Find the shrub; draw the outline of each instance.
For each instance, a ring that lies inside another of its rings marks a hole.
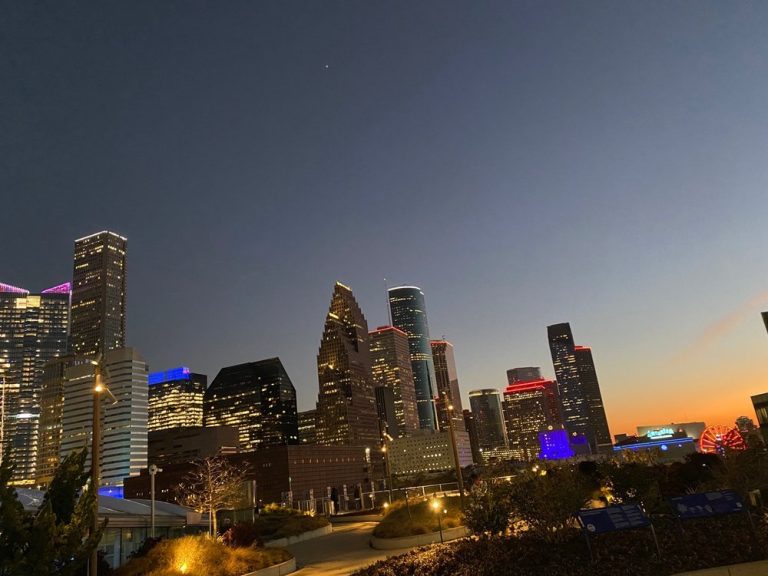
[[[394,502],[384,519],[374,528],[373,535],[382,538],[390,538],[424,534],[438,531],[441,522],[443,529],[449,528],[449,522],[457,526],[461,524],[461,513],[458,496],[457,497],[439,498],[441,504],[440,513],[442,514],[439,523],[437,514],[431,507],[431,500],[427,499],[419,500],[410,499],[408,508],[403,501]],[[448,513],[441,513],[444,508]]]
[[[507,530],[510,520],[510,515],[512,511],[510,497],[511,485],[508,481],[494,482],[479,481],[471,489],[464,515],[465,523],[472,533],[479,536],[490,536],[502,534]]]

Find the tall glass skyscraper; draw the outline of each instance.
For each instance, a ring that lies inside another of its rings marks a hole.
[[[149,387],[148,400],[148,432],[180,427],[203,427],[203,399],[207,386],[207,375],[192,373],[189,368],[183,366],[173,369],[149,374],[148,383]]]
[[[471,410],[474,417],[480,449],[484,451],[507,447],[507,438],[502,409],[501,397],[498,389],[480,389],[470,391],[469,396]]]
[[[449,426],[449,415],[451,413],[455,430],[464,430],[463,410],[455,361],[453,344],[444,340],[434,340],[430,342],[432,350],[436,376],[437,392],[436,409],[440,427],[446,430]],[[452,410],[447,409],[452,406]]]
[[[350,288],[337,282],[334,288],[330,308],[328,312],[317,358],[319,389],[317,408],[316,439],[318,444],[332,445],[337,444],[373,447],[379,445],[380,433],[372,376],[367,322]]]
[[[38,436],[43,370],[46,362],[66,353],[67,347],[70,304],[70,283],[65,283],[32,295],[24,289],[0,283],[0,361],[4,374],[4,410],[2,459],[9,457],[15,462],[14,483],[34,483],[37,460]]]
[[[593,453],[611,451],[611,437],[591,351],[588,347],[576,346],[569,323],[562,323],[548,326],[548,340],[559,389],[564,425],[570,436],[582,435],[586,438]]]
[[[434,399],[437,392],[437,385],[425,305],[424,294],[420,288],[413,286],[401,286],[388,289],[388,295],[392,324],[408,335],[409,347],[412,369],[414,380],[420,429],[438,430],[438,423]]]
[[[126,259],[127,239],[113,232],[104,231],[75,240],[72,294],[72,318],[70,344],[71,351],[79,355],[94,355],[125,346],[126,316],[125,312],[126,290]]]

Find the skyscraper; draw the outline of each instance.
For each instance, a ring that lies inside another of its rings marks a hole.
[[[595,368],[590,348],[575,345],[569,323],[562,323],[548,326],[548,336],[551,354],[558,384],[564,424],[570,436],[584,435],[593,453],[611,451],[611,438]]]
[[[372,377],[367,322],[349,287],[336,282],[317,358],[319,387],[316,434],[318,444],[339,444],[375,447],[380,440],[378,419]]]
[[[539,433],[563,428],[560,414],[559,401],[556,382],[540,378],[532,381],[517,381],[506,388],[503,395],[503,409],[510,450],[516,459],[523,460],[537,460],[540,450]]]
[[[419,422],[416,401],[416,396],[409,350],[408,338],[405,332],[392,326],[383,326],[369,333],[372,370],[372,375],[374,386],[383,386],[391,389],[394,396],[394,406],[397,423],[397,429],[388,431],[394,437],[405,436],[419,429]]]
[[[126,286],[126,257],[127,239],[110,231],[103,231],[75,240],[72,297],[72,316],[70,348],[77,355],[94,355],[125,346],[126,317],[125,312]]]
[[[149,389],[148,394],[148,432],[180,427],[199,427],[203,425],[203,398],[207,385],[207,375],[193,373],[184,366],[161,372],[150,373],[148,380]]]
[[[470,443],[472,456],[474,463],[479,465],[483,463],[482,452],[479,445],[479,440],[475,418],[473,413],[469,409],[464,409],[463,412],[464,425],[467,432]]]
[[[238,429],[240,451],[251,451],[263,446],[298,444],[298,419],[295,389],[279,358],[272,358],[254,362],[245,363],[221,369],[204,395],[204,426],[232,426]]]
[[[102,393],[101,486],[122,486],[124,478],[138,474],[141,469],[147,467],[148,444],[147,431],[148,397],[148,366],[136,349],[128,347],[104,352],[102,364],[104,382],[115,399],[114,404]],[[86,468],[90,466],[94,377],[94,366],[88,362],[67,367],[65,376],[60,457],[64,457],[74,450],[88,449]]]
[[[434,430],[438,428],[438,424],[434,401],[437,390],[436,378],[426,312],[424,294],[420,288],[413,286],[401,286],[388,289],[389,304],[393,325],[405,332],[408,336],[410,356],[414,380],[420,428]]]
[[[507,375],[508,385],[512,385],[518,382],[524,382],[542,379],[541,370],[539,367],[519,367],[507,370]]]
[[[434,340],[430,342],[434,362],[437,390],[436,408],[440,429],[447,429],[449,425],[449,414],[452,414],[455,430],[464,430],[464,424],[463,411],[455,362],[453,345],[449,342],[444,340]],[[449,406],[453,406],[453,410],[448,410]]]
[[[306,411],[298,412],[298,435],[300,444],[316,444],[316,409],[312,409]]]
[[[4,369],[4,409],[2,458],[10,457],[15,464],[13,481],[17,483],[34,483],[37,460],[38,436],[43,370],[46,362],[66,353],[67,345],[70,297],[70,284],[66,283],[34,294],[24,289],[0,283],[0,364]]]
[[[507,440],[499,391],[495,389],[482,389],[470,391],[469,396],[471,409],[474,419],[477,432],[479,446],[482,451],[487,451],[507,447]]]

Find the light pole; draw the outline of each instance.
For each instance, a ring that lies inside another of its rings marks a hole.
[[[90,361],[94,367],[94,377],[92,417],[91,475],[91,487],[94,493],[93,514],[91,532],[92,535],[98,533],[99,520],[98,514],[99,508],[100,460],[101,428],[101,407],[100,403],[103,387],[100,360]],[[89,568],[89,576],[97,576],[98,568],[98,546],[96,546],[91,554]]]
[[[149,466],[148,470],[150,477],[150,484],[151,506],[151,527],[150,534],[151,538],[155,539],[155,476],[158,472],[162,472],[162,469],[158,467],[154,464]]]
[[[443,392],[447,406],[448,417],[453,456],[457,479],[459,493],[460,507],[463,512],[464,509],[464,490],[463,477],[459,457],[454,427],[453,414],[454,408],[446,391]]]
[[[431,503],[431,507],[435,512],[437,514],[439,527],[440,537],[440,542],[444,544],[442,525],[441,519],[443,514],[448,512],[445,509],[441,510],[441,504],[439,500],[433,499]]]

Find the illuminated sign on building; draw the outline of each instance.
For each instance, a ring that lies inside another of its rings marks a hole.
[[[648,439],[654,439],[669,438],[675,435],[675,431],[671,428],[660,428],[662,429],[651,430],[647,432]]]

